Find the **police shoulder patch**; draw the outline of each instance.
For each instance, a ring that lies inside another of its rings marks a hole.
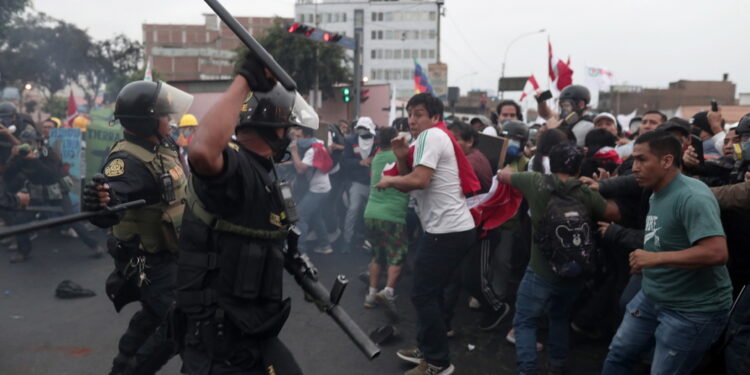
[[[114,177],[119,176],[124,174],[124,161],[119,158],[110,161],[106,166],[104,170],[104,174],[109,177]]]

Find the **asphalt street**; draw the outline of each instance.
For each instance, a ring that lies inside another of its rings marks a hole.
[[[117,341],[138,306],[132,303],[118,315],[104,293],[104,281],[114,265],[108,255],[100,259],[89,259],[90,252],[79,240],[62,236],[55,230],[40,232],[34,243],[33,258],[22,264],[9,264],[5,259],[0,263],[0,374],[22,374],[93,375],[107,374],[116,351]],[[397,326],[400,336],[382,344],[380,357],[369,362],[330,318],[303,300],[301,291],[290,276],[285,279],[285,293],[293,298],[292,315],[281,333],[281,338],[291,350],[306,374],[401,374],[411,367],[394,356],[397,349],[414,345],[416,326],[414,310],[408,297],[411,279],[407,272],[396,291],[401,319]],[[459,375],[484,374],[513,374],[515,367],[515,349],[503,339],[510,327],[510,315],[495,331],[483,332],[477,329],[478,314],[468,309],[466,297],[461,296],[453,326],[458,334],[451,341],[451,353]],[[329,288],[337,274],[345,274],[351,281],[341,304],[367,333],[389,322],[382,309],[365,309],[362,304],[366,286],[356,279],[357,274],[365,269],[369,258],[361,250],[346,254],[312,255],[312,260],[319,269],[322,282]],[[580,342],[573,337],[570,368],[572,374],[598,374],[606,351],[606,342],[593,344]],[[58,284],[67,278],[97,293],[96,297],[66,300],[55,298],[54,291]],[[166,374],[180,374],[180,359],[176,357],[159,373]],[[11,255],[2,247],[2,254]]]

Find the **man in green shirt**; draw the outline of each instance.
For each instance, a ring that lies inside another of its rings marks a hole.
[[[583,277],[564,279],[557,276],[540,250],[537,243],[533,240],[529,265],[518,288],[513,326],[515,333],[517,361],[517,369],[520,374],[536,374],[539,370],[537,362],[536,333],[538,321],[546,314],[549,318],[548,354],[550,373],[560,373],[564,372],[568,349],[569,314],[571,306],[579,294],[585,281]],[[549,156],[552,175],[558,187],[568,186],[570,195],[581,203],[588,211],[588,216],[594,220],[615,220],[617,216],[616,206],[608,203],[596,192],[577,182],[584,155],[582,150],[570,141],[553,147]],[[552,193],[545,184],[545,176],[537,172],[515,172],[512,167],[507,166],[497,174],[499,181],[513,186],[522,192],[530,208],[533,234],[542,229],[540,223],[546,212]],[[571,184],[579,185],[574,188]]]
[[[728,253],[718,205],[714,196],[706,185],[681,173],[682,148],[678,139],[663,131],[655,131],[643,135],[636,140],[633,153],[633,171],[640,186],[653,190],[645,230],[644,249],[637,249],[630,254],[631,273],[643,273],[642,289],[628,304],[625,316],[610,346],[610,350],[604,364],[603,374],[630,374],[633,363],[640,359],[640,355],[656,344],[651,369],[651,374],[690,374],[704,353],[719,336],[727,321],[732,289],[725,264]]]
[[[397,318],[394,290],[408,251],[408,241],[406,233],[406,214],[409,196],[393,188],[381,189],[371,188],[368,201],[365,209],[364,216],[367,232],[366,238],[373,246],[372,250],[373,256],[369,266],[369,274],[370,280],[369,291],[365,298],[364,306],[371,309],[378,303],[382,304],[392,318]],[[380,150],[374,157],[371,163],[371,187],[378,183],[387,164],[395,164],[397,160],[390,146],[390,141],[398,135],[397,129],[390,127],[383,127],[378,130],[378,137],[380,144]],[[387,279],[385,288],[381,291],[377,291],[378,282],[382,264],[387,264]]]

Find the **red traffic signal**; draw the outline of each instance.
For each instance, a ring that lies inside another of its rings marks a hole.
[[[299,23],[295,23],[291,25],[288,30],[289,33],[295,33],[302,25]]]
[[[326,33],[323,34],[323,39],[325,42],[329,42],[331,39],[331,34],[330,34],[326,32]]]
[[[369,89],[365,89],[361,91],[360,98],[360,102],[363,103],[369,99]]]

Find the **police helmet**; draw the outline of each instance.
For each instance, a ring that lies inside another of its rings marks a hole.
[[[591,99],[591,95],[589,90],[585,87],[580,85],[570,85],[563,89],[559,97],[559,101],[562,102],[568,100],[572,101],[577,104],[579,100],[580,101],[584,101],[587,106]]]
[[[191,105],[193,96],[161,81],[157,82],[147,81],[136,81],[128,84],[119,92],[115,105],[114,118],[120,121],[123,127],[141,137],[145,137],[157,134],[159,117],[168,116],[170,123],[176,124]]]
[[[520,121],[514,120],[509,120],[504,122],[502,131],[501,133],[503,137],[511,138],[515,138],[521,140],[524,144],[528,139],[529,133],[528,126],[524,123]]]
[[[299,126],[314,129],[318,129],[319,119],[317,114],[311,106],[307,104],[300,94],[294,91],[287,91],[278,81],[272,90],[265,92],[252,92],[241,106],[237,128],[247,127],[280,128]]]
[[[736,133],[739,135],[750,135],[750,113],[744,115],[740,121],[735,129]]]

